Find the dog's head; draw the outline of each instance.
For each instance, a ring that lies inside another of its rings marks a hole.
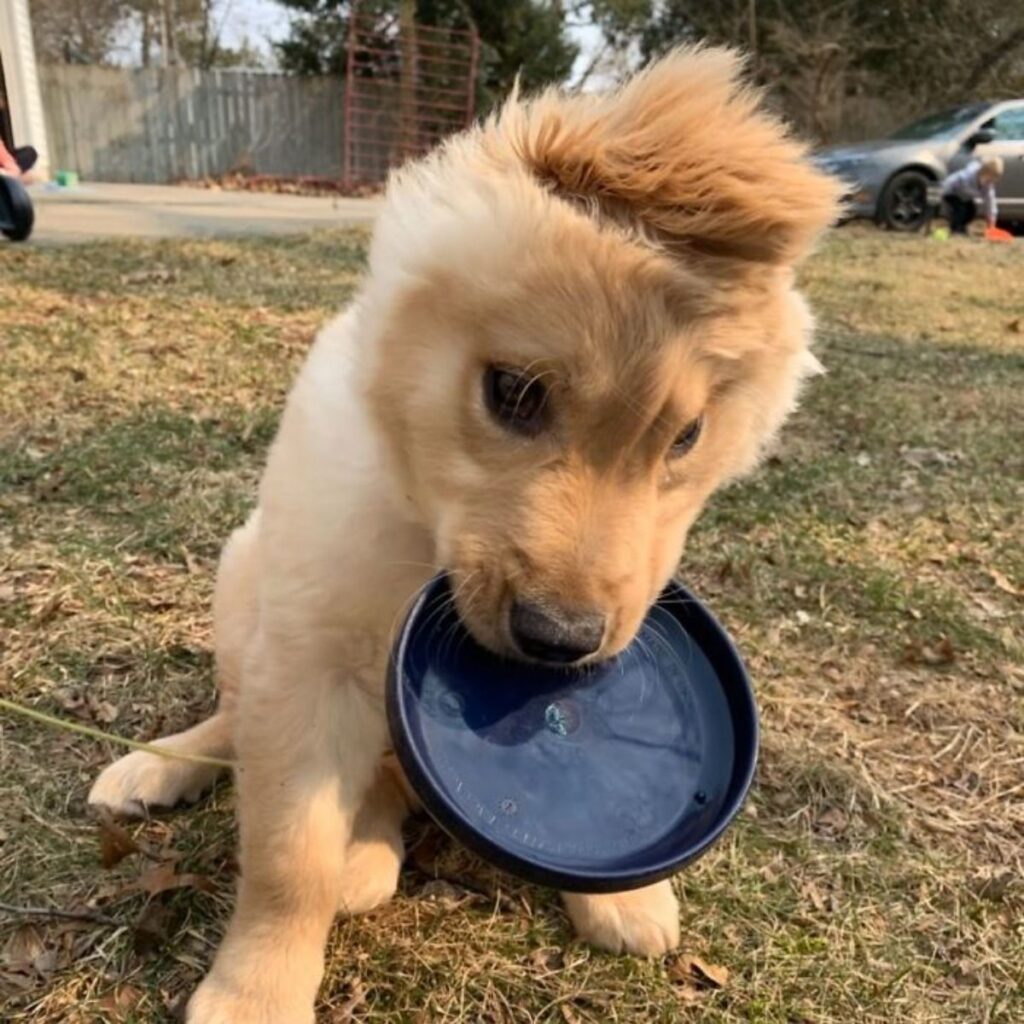
[[[804,151],[737,81],[738,59],[720,49],[675,52],[606,98],[547,93],[528,103],[514,98],[497,117],[395,177],[375,238],[363,309],[375,340],[370,399],[407,494],[436,539],[438,563],[452,572],[459,612],[475,636],[493,649],[546,661],[573,662],[612,656],[630,642],[648,608],[677,566],[687,531],[711,491],[750,467],[793,404],[800,379],[816,364],[807,349],[811,319],[792,285],[792,267],[836,213],[837,186],[810,166]]]

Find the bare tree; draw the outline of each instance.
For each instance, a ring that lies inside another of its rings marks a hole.
[[[899,3],[880,3],[876,0],[590,0],[582,5],[600,22],[609,45],[620,50],[637,44],[641,60],[647,60],[682,42],[706,41],[734,45],[749,52],[751,72],[774,93],[787,116],[806,132],[823,139],[849,133],[849,113],[876,108],[873,130],[884,130],[887,110],[889,123],[931,108],[992,96],[1018,94],[1024,90],[1024,12],[1019,1],[1009,4],[1002,0],[903,0]]]
[[[841,117],[841,109],[849,70],[869,43],[854,31],[848,4],[838,3],[818,11],[800,23],[784,11],[778,16],[765,19],[759,29],[768,49],[761,70],[770,74],[789,116],[807,132],[818,138],[831,138]]]
[[[966,93],[973,93],[1009,60],[1024,51],[1024,19],[1019,25],[1002,33],[996,42],[985,50],[978,56],[965,79],[963,88]],[[1020,75],[1024,78],[1024,70]]]
[[[109,59],[117,30],[126,12],[125,0],[32,0],[33,28],[37,58],[44,63],[100,63]]]
[[[173,4],[176,15],[174,21],[175,27],[174,50],[179,62],[191,67],[206,69],[217,67],[261,66],[263,59],[246,41],[234,48],[223,45],[224,29],[235,10],[236,0],[157,0],[162,3]]]

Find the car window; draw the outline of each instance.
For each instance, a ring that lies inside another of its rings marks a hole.
[[[1002,111],[996,116],[994,126],[999,140],[1010,141],[1024,141],[1024,107]]]
[[[949,137],[987,109],[988,104],[971,104],[931,114],[901,128],[889,136],[893,139],[912,140]]]

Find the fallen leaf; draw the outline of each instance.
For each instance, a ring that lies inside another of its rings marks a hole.
[[[668,963],[667,972],[670,979],[676,982],[706,989],[722,989],[728,984],[729,970],[724,966],[712,964],[697,955],[685,952],[677,955]]]
[[[46,947],[40,930],[36,925],[27,923],[18,926],[10,935],[4,947],[1,958],[6,967],[23,970],[31,966],[35,960],[45,952]]]
[[[993,601],[982,594],[975,593],[971,595],[973,601],[985,618],[997,619],[1005,617],[1008,614]]]
[[[168,940],[171,924],[171,914],[169,908],[158,900],[147,902],[133,928],[133,948],[137,955],[144,956],[156,951]]]
[[[175,1022],[183,1022],[185,1018],[187,1005],[192,993],[188,991],[180,992],[169,992],[161,989],[160,999],[170,1019]]]
[[[962,982],[972,985],[978,985],[981,979],[982,969],[978,963],[968,958],[961,958],[954,963],[953,968],[954,975]]]
[[[72,690],[53,690],[53,696],[62,711],[67,711],[79,718],[87,718],[89,713],[83,695]]]
[[[157,266],[150,269],[141,270],[121,275],[121,285],[128,285],[152,283],[167,284],[177,279],[177,273],[161,266]]]
[[[463,894],[452,884],[442,879],[433,879],[423,884],[417,894],[422,898],[446,904],[453,904],[459,902]]]
[[[1022,592],[1001,572],[991,568],[988,572],[996,587],[1004,592],[1013,596],[1021,596]]]
[[[938,665],[953,663],[956,657],[956,651],[951,641],[948,637],[944,637],[933,647],[925,645],[922,651],[923,658],[927,664]]]
[[[1007,649],[1013,649],[1019,641],[1019,637],[1016,631],[1012,629],[1008,624],[999,631],[998,635],[1001,642]]]
[[[982,779],[977,772],[971,771],[964,771],[952,782],[952,787],[972,796],[975,795],[980,791]]]
[[[200,575],[202,572],[202,567],[191,552],[186,546],[182,545],[181,549],[186,569],[189,575]]]
[[[691,959],[691,971],[699,976],[701,981],[713,988],[719,989],[725,987],[729,978],[729,970],[724,966],[709,963],[694,955]]]
[[[1006,901],[1008,895],[1012,893],[1017,884],[1017,878],[1013,871],[1005,869],[990,873],[982,874],[972,879],[972,887],[978,897],[994,903],[1001,903]]]
[[[13,969],[11,970],[0,970],[0,991],[16,989],[24,992],[33,988],[36,980],[30,973]]]
[[[53,595],[40,606],[34,613],[34,620],[37,625],[42,625],[48,623],[56,614],[59,610],[64,600],[64,593],[58,593]]]
[[[25,923],[16,928],[9,938],[0,957],[0,962],[10,971],[10,976],[19,975],[26,977],[27,984],[18,987],[29,987],[36,978],[46,979],[57,969],[59,958],[59,951],[46,943],[42,932],[35,924]]]
[[[534,951],[530,958],[534,967],[541,972],[548,973],[562,969],[564,965],[564,952],[557,947],[544,947]]]
[[[820,912],[826,910],[826,903],[824,898],[815,883],[809,881],[802,884],[800,888],[800,894],[811,903],[814,908]]]
[[[100,860],[102,867],[106,869],[112,868],[118,864],[126,857],[134,853],[141,852],[141,848],[124,828],[114,822],[108,810],[101,809],[99,826]]]
[[[58,964],[58,953],[57,949],[47,948],[32,960],[32,966],[41,976],[46,977],[53,973]]]
[[[110,724],[118,718],[120,709],[112,703],[98,699],[91,694],[84,695],[80,692],[68,689],[60,689],[53,692],[54,698],[63,710],[86,722],[96,722],[102,724]]]
[[[99,1000],[99,1004],[105,1012],[105,1020],[112,1021],[119,1021],[130,1018],[142,999],[144,993],[139,989],[129,984],[122,984],[116,986],[113,990]]]
[[[903,446],[900,450],[900,455],[904,462],[918,469],[930,467],[935,468],[949,468],[956,465],[962,461],[964,457],[963,452],[957,450],[945,451],[936,448]]]
[[[835,683],[842,683],[846,677],[846,672],[843,665],[835,661],[829,660],[821,662],[821,670],[825,678]]]
[[[911,642],[903,651],[903,661],[912,664],[923,664],[933,666],[948,665],[955,661],[957,652],[949,638],[943,637],[934,645],[923,644],[918,641]]]
[[[1011,662],[1002,662],[997,665],[997,671],[1001,679],[1016,690],[1024,692],[1024,668]],[[1008,648],[1012,648],[1017,639],[1007,627],[1004,642]]]
[[[144,872],[130,888],[144,891],[151,897],[159,895],[165,892],[182,888],[194,888],[207,893],[215,888],[212,880],[206,876],[193,873],[176,874],[174,861],[165,861]]]
[[[119,717],[119,708],[110,702],[89,698],[88,703],[92,718],[97,722],[103,724],[111,724]]]
[[[845,831],[849,824],[849,820],[846,814],[839,808],[834,806],[825,810],[817,819],[817,823],[818,827],[834,834],[840,834]]]
[[[705,990],[701,988],[694,982],[676,983],[675,993],[678,1000],[688,1004],[693,1004],[699,1002],[703,997]]]
[[[334,1010],[330,1018],[331,1024],[341,1024],[355,1019],[355,1011],[366,1001],[367,995],[364,984],[359,977],[355,976],[348,984],[349,994],[347,998],[338,1008]]]

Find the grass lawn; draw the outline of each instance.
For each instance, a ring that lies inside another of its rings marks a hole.
[[[752,479],[720,495],[695,529],[682,573],[734,630],[757,684],[764,725],[763,755],[754,795],[740,820],[711,854],[679,878],[685,951],[729,970],[723,986],[701,983],[687,961],[645,962],[602,955],[573,942],[555,896],[493,873],[428,831],[418,845],[396,901],[370,916],[338,922],[319,1008],[325,1022],[770,1022],[776,1024],[1024,1021],[1024,247],[898,238],[852,227],[835,233],[802,274],[822,319],[819,352],[830,372],[814,382],[778,451]],[[360,236],[329,234],[281,241],[122,243],[46,249],[0,247],[0,694],[30,706],[141,740],[195,722],[212,704],[209,603],[218,544],[246,513],[290,379],[319,324],[347,298],[363,266]],[[209,961],[232,901],[234,831],[229,784],[196,809],[129,828],[138,851],[103,869],[100,830],[84,809],[88,785],[116,747],[0,713],[0,1019],[38,1024],[172,1020]],[[32,906],[94,916],[90,921],[27,915]],[[127,843],[106,830],[107,861]]]

